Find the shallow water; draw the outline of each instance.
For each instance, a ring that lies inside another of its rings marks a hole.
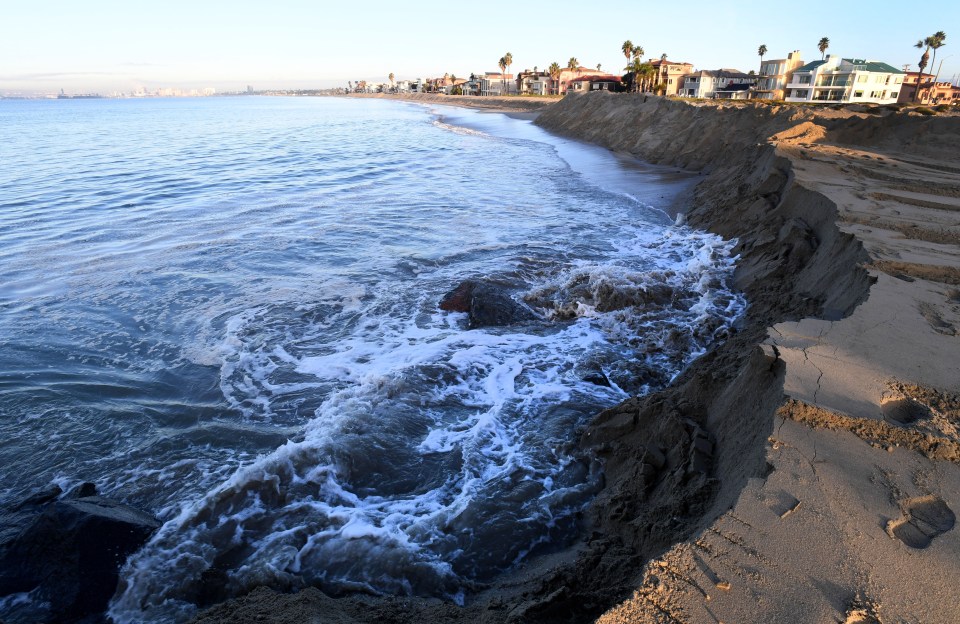
[[[197,100],[0,102],[0,299],[0,495],[8,504],[53,481],[68,488],[91,479],[104,494],[146,508],[167,522],[156,537],[129,561],[111,613],[118,622],[176,622],[201,606],[265,583],[284,588],[313,584],[333,593],[355,590],[437,596],[460,602],[495,574],[575,536],[578,513],[600,485],[599,466],[577,452],[578,431],[595,412],[628,396],[661,387],[726,330],[745,305],[726,285],[732,269],[728,244],[712,235],[673,226],[662,212],[690,181],[572,141],[552,137],[530,123],[502,115],[380,101],[323,99],[209,98]],[[468,330],[464,314],[440,312],[436,302],[462,279],[482,275],[504,284],[538,313],[540,320],[509,327]],[[0,603],[4,621],[29,621],[30,595]]]

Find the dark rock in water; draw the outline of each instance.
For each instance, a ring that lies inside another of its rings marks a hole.
[[[483,281],[466,280],[444,296],[440,303],[440,308],[447,311],[467,312],[469,316],[469,325],[471,329],[483,327],[504,326],[537,319],[536,315],[527,307],[512,298],[506,289],[491,283]]]
[[[589,373],[583,377],[583,380],[598,386],[611,387],[610,381],[602,371],[597,371]]]
[[[61,495],[64,492],[60,486],[54,484],[36,492],[24,500],[13,508],[16,511],[24,509],[29,507],[42,505],[51,502]]]
[[[91,482],[84,482],[72,490],[68,495],[72,498],[82,498],[96,496],[97,494],[96,485]]]
[[[468,313],[470,310],[470,306],[473,290],[476,284],[473,280],[466,280],[444,296],[439,305],[441,310],[453,312],[461,312]]]
[[[69,623],[95,620],[105,609],[117,586],[119,569],[129,555],[139,548],[160,527],[160,522],[149,514],[106,498],[93,496],[49,503],[17,536],[0,547],[0,596],[35,591],[35,600],[50,603],[50,621]]]

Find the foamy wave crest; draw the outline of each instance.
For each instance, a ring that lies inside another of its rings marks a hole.
[[[576,431],[599,409],[637,391],[661,386],[727,330],[745,303],[726,286],[733,267],[728,244],[711,235],[676,228],[654,238],[640,234],[617,253],[615,261],[576,264],[541,280],[524,298],[553,318],[513,328],[466,331],[463,315],[439,313],[435,304],[448,281],[423,283],[414,295],[384,290],[304,309],[280,305],[259,308],[234,317],[224,351],[222,389],[248,417],[288,422],[279,406],[301,406],[306,393],[323,395],[298,437],[236,472],[226,483],[186,508],[126,563],[122,588],[110,610],[116,622],[184,620],[200,606],[242,594],[264,584],[285,590],[314,585],[334,594],[350,591],[443,597],[458,602],[497,572],[509,568],[543,545],[573,536],[577,515],[600,485],[598,466],[576,450]],[[642,256],[646,269],[635,268]]]
[[[448,315],[438,313],[416,322],[395,303],[388,309],[373,305],[350,323],[352,333],[317,354],[296,359],[296,371],[334,389],[306,426],[301,440],[293,441],[237,472],[228,482],[182,512],[126,565],[124,589],[110,610],[116,621],[178,621],[204,604],[248,591],[264,583],[281,589],[317,585],[333,593],[346,591],[430,595],[462,602],[464,593],[494,572],[509,567],[534,548],[570,530],[575,516],[599,484],[595,465],[574,453],[570,433],[599,406],[623,396],[617,390],[581,381],[573,362],[607,344],[602,334],[585,321],[543,333],[463,331]],[[272,393],[283,387],[269,381],[284,368],[265,355],[274,351],[268,334],[257,342],[263,353],[239,355]],[[280,324],[265,320],[263,310],[243,317],[246,322],[257,316],[268,327]]]
[[[455,125],[448,124],[438,119],[432,122],[434,126],[453,133],[456,134],[470,136],[475,136],[491,138],[488,134],[478,130]]]
[[[746,300],[729,285],[736,258],[730,253],[735,241],[725,241],[717,236],[684,228],[674,228],[653,239],[639,236],[623,248],[621,258],[642,257],[648,259],[648,266],[641,270],[624,261],[613,263],[579,263],[557,275],[526,296],[525,301],[551,318],[560,320],[589,317],[615,342],[630,346],[632,355],[606,366],[608,376],[627,391],[642,393],[664,385],[713,343],[726,337],[733,321],[745,310]]]

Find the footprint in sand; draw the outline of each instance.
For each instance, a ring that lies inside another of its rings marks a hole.
[[[936,307],[923,301],[918,307],[920,312],[923,317],[933,329],[939,333],[950,336],[956,335],[956,328],[950,323],[944,320]]]
[[[955,524],[955,514],[946,504],[943,500],[933,496],[926,496],[906,500],[903,506],[904,516],[899,519],[888,522],[887,531],[890,536],[898,539],[911,548],[922,549],[928,547],[933,539],[951,529]]]
[[[920,403],[912,399],[906,397],[884,400],[881,405],[881,412],[884,418],[887,422],[898,426],[905,427],[910,425],[921,419],[929,417],[930,413],[927,407]]]

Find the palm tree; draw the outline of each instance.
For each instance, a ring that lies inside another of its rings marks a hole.
[[[659,92],[662,88],[662,94],[666,96],[666,82],[669,70],[667,63],[667,53],[661,54],[659,70],[657,77],[657,81],[654,90]]]
[[[646,67],[652,67],[648,64],[644,64],[637,55],[628,65],[625,70],[633,74],[633,84],[632,86],[634,91],[640,91],[640,78]]]
[[[548,68],[548,72],[552,80],[557,83],[556,94],[559,94],[560,90],[559,79],[562,70],[557,62],[553,62]]]
[[[391,90],[393,90],[394,86],[394,84],[395,76],[393,72],[391,72],[388,77],[391,84]]]
[[[829,38],[823,36],[818,43],[818,49],[821,53],[823,59],[825,55],[825,51],[828,49],[830,42]]]
[[[508,69],[512,64],[513,60],[512,53],[508,52],[507,52],[504,57],[505,62]]]
[[[763,58],[768,50],[767,46],[765,44],[761,44],[758,49],[758,54],[760,58],[761,68],[761,72],[762,74],[762,70]]]
[[[621,49],[628,62],[629,62],[634,50],[634,47],[631,40],[627,39],[622,45]]]
[[[507,64],[505,57],[501,57],[498,62],[498,66],[500,67],[501,71],[501,85],[502,83],[501,95],[503,94],[503,90],[505,87],[505,71]]]
[[[641,63],[639,74],[645,86],[649,86],[658,72],[652,64],[648,63]]]
[[[933,51],[933,57],[931,65],[931,68],[936,65],[936,58],[937,50],[945,44],[944,41],[946,36],[944,31],[939,31],[931,36],[930,47]],[[935,89],[936,78],[935,76],[934,81],[934,87]],[[938,69],[937,76],[938,77],[939,70]]]
[[[919,49],[925,49],[918,64],[919,70],[917,82],[917,86],[914,93],[914,103],[918,99],[922,83],[924,70],[928,64],[930,56],[929,51],[932,41],[932,37],[927,37],[926,39],[920,40],[914,45]]]
[[[632,66],[636,68],[642,69],[646,64],[642,63],[642,56],[646,53],[643,47],[639,45],[634,47],[632,52],[633,56],[633,61]],[[635,71],[635,84],[639,81],[640,75],[643,72]]]
[[[580,66],[578,61],[575,57],[571,57],[568,62],[567,68],[576,71]]]

